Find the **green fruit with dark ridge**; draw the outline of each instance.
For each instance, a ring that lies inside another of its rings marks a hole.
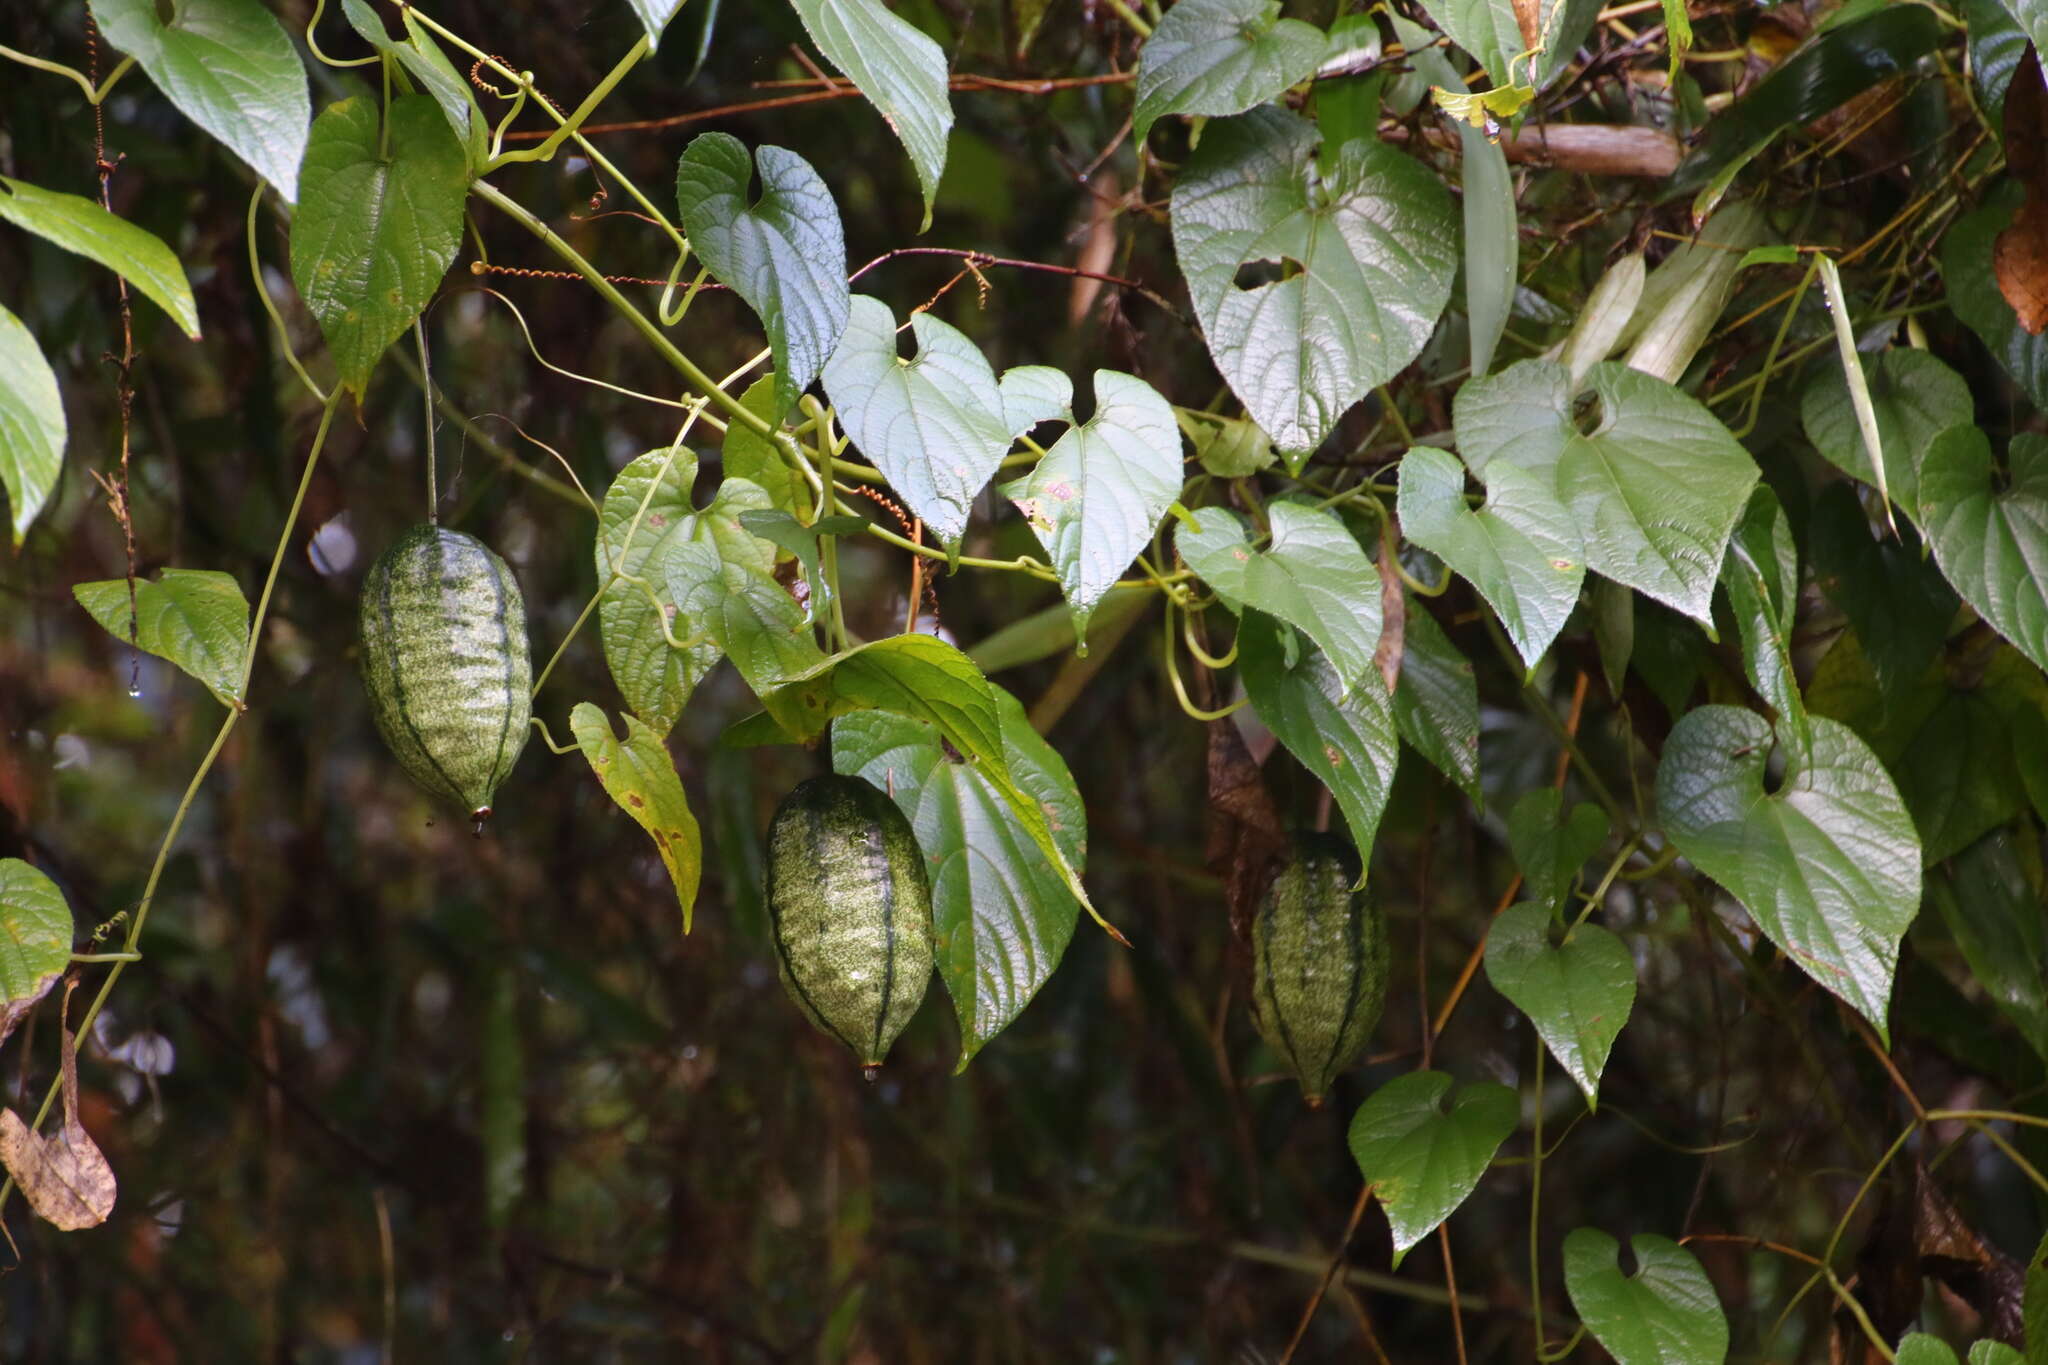
[[[379,731],[403,768],[424,788],[461,806],[481,827],[490,816],[494,791],[512,769],[529,735],[531,668],[522,595],[505,562],[475,537],[423,523],[408,530],[374,563],[364,581],[360,605],[362,670]]]
[[[803,782],[783,799],[770,824],[767,852],[767,900],[782,979],[787,990],[811,1021],[853,1050],[871,1080],[922,1000],[935,962],[927,861],[905,816],[890,798],[857,776],[825,775]]]
[[[1264,893],[1252,924],[1254,1022],[1300,1082],[1310,1106],[1320,1106],[1336,1075],[1350,1065],[1369,1040],[1383,1009],[1389,957],[1384,916],[1368,892],[1353,891],[1361,866],[1353,846],[1328,834],[1300,834]]]

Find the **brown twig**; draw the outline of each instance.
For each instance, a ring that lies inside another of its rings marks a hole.
[[[1277,1365],[1290,1365],[1319,1307],[1343,1263],[1352,1239],[1372,1196],[1373,1186],[1369,1183],[1361,1188],[1342,1235],[1315,1290],[1305,1306],[1289,1343]]]
[[[1468,1365],[1461,1306],[1457,1285],[1447,1222],[1438,1225],[1443,1260],[1456,1355],[1459,1365]]]

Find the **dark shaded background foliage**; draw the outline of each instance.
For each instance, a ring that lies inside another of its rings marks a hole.
[[[1180,716],[1156,666],[1153,616],[1119,649],[1003,674],[1020,698],[1070,697],[1051,732],[1089,800],[1091,888],[1137,946],[1124,952],[1084,923],[1044,996],[957,1078],[952,1014],[938,986],[873,1087],[783,999],[762,934],[758,838],[775,799],[820,762],[798,749],[719,752],[714,737],[752,705],[723,671],[700,691],[673,744],[707,833],[707,886],[689,939],[642,833],[613,810],[580,760],[530,746],[482,842],[411,788],[375,740],[355,675],[353,591],[369,558],[421,510],[419,395],[392,362],[337,428],[282,578],[248,718],[198,801],[132,972],[85,1064],[86,1118],[121,1174],[121,1206],[102,1229],[58,1235],[8,1207],[23,1261],[0,1280],[0,1357],[27,1361],[374,1360],[392,1287],[397,1359],[1176,1361],[1277,1358],[1359,1189],[1343,1126],[1372,1086],[1417,1064],[1424,1026],[1513,873],[1496,810],[1550,777],[1558,746],[1530,696],[1563,715],[1581,672],[1593,678],[1579,733],[1610,781],[1628,786],[1622,704],[1652,754],[1669,719],[1639,682],[1614,699],[1578,626],[1525,695],[1458,591],[1433,608],[1480,670],[1490,811],[1482,816],[1409,753],[1373,861],[1394,925],[1397,973],[1373,1063],[1344,1078],[1326,1110],[1306,1111],[1244,1021],[1225,907],[1202,858],[1204,729]],[[1667,890],[1615,903],[1638,957],[1642,991],[1608,1070],[1603,1106],[1547,1159],[1540,1221],[1548,1312],[1565,1314],[1555,1246],[1567,1230],[1735,1232],[1814,1250],[1904,1112],[1897,1091],[1832,1002],[1787,968],[1752,972]],[[85,926],[122,913],[215,721],[199,688],[110,640],[70,601],[69,584],[121,572],[122,538],[88,475],[115,462],[112,278],[19,233],[0,234],[0,290],[59,365],[74,433],[62,495],[0,575],[0,856],[27,856],[59,879]],[[132,76],[107,109],[116,209],[173,242],[194,277],[207,339],[192,345],[138,302],[134,472],[139,564],[220,568],[258,584],[317,415],[275,355],[245,264],[247,173]],[[1158,181],[1139,184],[1128,144],[1079,182],[1127,117],[1128,91],[1112,85],[1044,97],[967,93],[933,230],[920,240],[909,166],[865,104],[824,103],[603,140],[643,186],[665,187],[686,137],[705,126],[801,149],[839,196],[855,262],[914,241],[1071,264],[1107,209],[1111,270],[1177,290]],[[517,460],[558,473],[511,425],[560,452],[588,488],[672,432],[668,415],[541,369],[484,282],[516,299],[554,362],[658,393],[670,380],[621,322],[575,284],[468,276],[468,249],[427,319],[439,383]],[[940,304],[996,361],[1127,368],[1198,407],[1219,382],[1183,320],[1112,289],[1074,324],[1067,280],[996,271]],[[440,447],[448,519],[497,545],[521,577],[543,657],[594,590],[588,515],[524,482],[446,423]],[[1926,917],[1909,944],[1893,1011],[1901,1068],[1924,1097],[2028,1099],[2042,1078]],[[1551,174],[1525,191],[1524,280],[1570,313],[1614,246],[1684,222],[1639,183]],[[690,81],[698,0],[602,116],[645,119],[757,97],[752,81],[799,76],[786,6],[727,0],[709,64]],[[1528,1358],[1528,1170],[1499,1164],[1450,1226],[1471,1359]],[[1845,155],[1774,163],[1769,200],[1815,240],[1852,240],[1907,201],[1899,159],[1952,146],[1952,127],[1894,124]],[[635,33],[624,4],[451,0],[434,11],[573,102]],[[1012,6],[936,0],[904,7],[968,71],[1071,76],[1128,64],[1129,35],[1064,0],[1020,61]],[[1363,1359],[1364,1317],[1394,1360],[1451,1358],[1435,1239],[1403,1267],[1406,1292],[1339,1286],[1298,1358]],[[0,110],[4,170],[73,193],[92,189],[92,113],[66,84],[10,68]],[[584,218],[599,182],[568,158],[495,178],[615,274],[664,274],[659,242],[631,217]],[[1530,1087],[1534,1038],[1480,977],[1433,1056],[1439,1067]],[[2038,1199],[1979,1139],[1942,1166],[1942,1186],[1991,1239],[2022,1252],[2039,1229]],[[1702,1242],[1742,1355],[1753,1359],[1804,1273],[1785,1258]],[[1623,76],[1664,56],[1606,31],[1555,116],[1603,121],[1659,114]],[[1054,600],[1047,589],[967,574],[938,585],[944,623],[964,644]],[[857,632],[884,634],[902,612],[903,562],[862,547],[847,554]],[[692,312],[687,343],[719,373],[759,345],[753,321],[727,298]],[[614,697],[592,637],[574,646],[537,706],[558,732],[572,701]],[[11,8],[12,44],[83,62],[79,5]],[[1965,332],[1930,316],[1935,351],[1978,381],[1989,425],[2009,420],[1997,369]],[[1790,400],[1770,402],[1751,446],[1787,501],[1800,501]],[[9,1103],[40,1091],[56,1059],[48,1009],[3,1059]],[[903,312],[956,273],[946,260],[899,258],[862,282]],[[1790,1312],[1767,1358],[1825,1358],[1829,1304],[1816,1293]],[[1753,364],[1775,315],[1724,337],[1703,363],[1711,379]],[[494,262],[546,267],[535,242],[478,207]],[[1752,37],[1753,6],[1700,6],[1703,48]],[[1386,1227],[1374,1209],[1348,1255],[1357,1269],[1386,1271]],[[1741,688],[1732,653],[1700,645],[1701,695]],[[1553,1065],[1542,1098],[1555,1137],[1581,1106]],[[1315,818],[1315,792],[1282,758],[1271,776],[1300,819]],[[1401,384],[1421,412],[1442,411],[1428,356]],[[152,1034],[175,1050],[167,1074],[144,1078],[131,1063]],[[265,214],[260,246],[282,285],[283,227]],[[313,65],[317,104],[347,92],[347,75]],[[1526,351],[1561,333],[1529,315],[1512,329]],[[1758,271],[1728,316],[1788,282]],[[359,50],[331,16],[322,40],[338,56]],[[1904,289],[1939,296],[1924,260]],[[1008,515],[975,536],[1021,537]]]

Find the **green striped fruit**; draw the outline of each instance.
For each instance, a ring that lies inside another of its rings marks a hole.
[[[1357,854],[1348,843],[1329,834],[1298,834],[1291,854],[1283,861],[1263,895],[1252,925],[1254,1022],[1300,1082],[1310,1106],[1319,1108],[1335,1076],[1351,1064],[1370,1038],[1383,1007],[1390,958],[1384,916],[1367,892],[1351,890],[1361,870]]]
[[[934,963],[930,888],[924,855],[908,821],[891,799],[861,778],[827,774],[802,783],[784,798],[770,824],[767,852],[767,899],[782,978],[787,991],[813,1023],[853,1049],[870,1080],[923,998]]]
[[[525,744],[529,731],[531,670],[523,600],[517,583],[503,560],[473,536],[424,524],[409,529],[374,563],[365,579],[360,606],[363,673],[379,732],[404,769],[425,789],[456,803],[481,826],[490,817],[494,792],[511,770]]]

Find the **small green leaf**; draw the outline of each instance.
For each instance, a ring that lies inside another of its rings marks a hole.
[[[1786,764],[1782,780],[1768,792],[1765,782],[1772,742],[1769,724],[1751,711],[1710,704],[1686,713],[1668,737],[1657,776],[1657,810],[1668,834],[1683,855],[1742,902],[1767,935],[1818,983],[1859,1011],[1887,1038],[1886,1014],[1901,939],[1920,906],[1921,852],[1912,821],[1883,765],[1854,732],[1835,721],[1813,716],[1811,761]]]
[[[13,543],[18,546],[58,482],[68,430],[56,378],[31,333],[13,313],[0,306],[0,485],[6,489],[10,511]]]
[[[1892,499],[1917,521],[1919,517],[1918,469],[1935,437],[1951,426],[1970,422],[1975,408],[1965,380],[1932,354],[1912,348],[1894,348],[1862,362],[1886,466],[1886,485]],[[1830,463],[1873,487],[1877,482],[1841,366],[1824,365],[1801,397],[1801,420],[1808,439]]]
[[[1957,1358],[1952,1348],[1939,1338],[1918,1332],[1908,1334],[1900,1340],[1895,1357],[1896,1365],[1958,1365]]]
[[[2041,668],[2048,669],[2048,557],[2048,437],[2026,431],[2013,436],[2007,452],[2008,476],[2001,491],[1995,476],[1989,438],[1979,426],[1961,424],[1936,436],[1921,467],[1920,493],[1925,533],[1945,577],[1983,619]]]
[[[1973,330],[2037,407],[2048,408],[2048,331],[2036,336],[2025,331],[2001,290],[1992,269],[1997,236],[2009,226],[2026,193],[2018,180],[2008,176],[1996,182],[1977,209],[1956,221],[1942,236],[1940,259],[1949,305],[1956,317]]]
[[[665,27],[682,5],[685,0],[630,0],[631,7],[645,29],[651,50],[657,47]]]
[[[2041,897],[2030,887],[2010,835],[2003,832],[1971,846],[1947,866],[1929,869],[1926,890],[1961,950],[1973,976],[2039,1057],[2048,1059],[2048,955]]]
[[[1598,0],[1542,0],[1537,11],[1542,17],[1539,54],[1529,61],[1516,61],[1532,44],[1525,41],[1517,14],[1516,0],[1424,0],[1423,9],[1451,40],[1480,63],[1496,86],[1519,80],[1542,87],[1573,58],[1601,6]]]
[[[712,275],[735,291],[761,319],[773,352],[775,401],[769,419],[780,423],[794,408],[800,395],[818,375],[846,329],[849,307],[844,239],[838,210],[825,183],[805,159],[786,149],[764,145],[750,158],[744,144],[726,133],[705,133],[693,139],[678,162],[677,201],[690,244]],[[758,201],[747,201],[757,165],[762,189]]]
[[[773,506],[779,507],[801,520],[813,514],[816,504],[804,476],[791,467],[773,444],[743,422],[735,421],[729,424],[723,439],[722,460],[724,477],[745,479],[767,491]],[[779,420],[776,414],[777,394],[774,374],[765,374],[750,384],[741,397],[741,405],[774,425]]]
[[[457,253],[469,175],[467,154],[432,98],[416,94],[391,101],[388,128],[380,131],[378,101],[365,95],[331,104],[316,121],[306,154],[301,201],[292,223],[290,261],[293,279],[326,338],[342,386],[362,397],[377,358],[424,310]]]
[[[433,37],[423,28],[408,7],[399,12],[407,36],[405,42],[392,41],[382,21],[365,0],[342,0],[343,13],[352,28],[381,54],[398,64],[441,109],[456,137],[464,143],[472,172],[481,168],[488,158],[484,120],[468,83],[461,77]]]
[[[1721,577],[1738,624],[1745,670],[1757,692],[1776,714],[1775,731],[1791,762],[1803,763],[1811,747],[1810,725],[1793,664],[1791,638],[1798,579],[1796,551],[1788,522],[1773,491],[1766,485],[1753,490],[1747,509],[1730,542]]]
[[[1542,904],[1523,903],[1501,913],[1486,936],[1485,964],[1489,979],[1498,992],[1530,1018],[1550,1052],[1585,1093],[1589,1107],[1597,1107],[1597,1086],[1612,1044],[1631,1013],[1636,993],[1636,970],[1628,949],[1616,935],[1596,924],[1582,924],[1568,932],[1560,945],[1551,946],[1552,915]]]
[[[1415,447],[1402,459],[1397,507],[1402,529],[1409,539],[1434,554],[1472,583],[1494,610],[1528,670],[1533,670],[1577,605],[1586,569],[1575,524],[1547,482],[1506,461],[1490,467],[1487,504],[1476,512],[1465,503],[1465,468],[1449,453],[1430,447]]]
[[[61,247],[115,271],[165,311],[188,337],[197,340],[201,327],[189,281],[175,253],[158,237],[110,212],[89,198],[46,190],[25,182],[0,176],[0,217]]]
[[[2019,1351],[2004,1343],[1987,1338],[1974,1343],[1968,1351],[1966,1365],[2026,1365],[2026,1357]]]
[[[1347,409],[1414,359],[1429,338],[1447,300],[1458,262],[1456,215],[1441,181],[1417,161],[1375,140],[1346,141],[1316,169],[1318,134],[1313,125],[1286,110],[1265,107],[1209,126],[1172,194],[1171,219],[1175,247],[1210,354],[1245,408],[1285,454],[1302,455],[1319,445]],[[1238,283],[1241,267],[1270,262],[1280,267],[1279,277],[1247,289]]]
[[[1239,673],[1254,711],[1305,768],[1330,790],[1348,826],[1363,867],[1368,866],[1375,834],[1390,792],[1398,760],[1399,742],[1390,700],[1376,668],[1347,690],[1328,657],[1306,640],[1292,639],[1287,628],[1262,612],[1247,611],[1242,618],[1238,635]]]
[[[925,208],[924,227],[930,225],[931,209],[942,176],[954,117],[949,100],[949,76],[944,51],[927,35],[874,0],[790,0],[804,26],[827,60],[845,74],[877,110],[908,152],[922,187]]]
[[[109,44],[131,55],[172,104],[276,187],[286,202],[297,202],[300,164],[307,151],[311,105],[306,76],[287,31],[259,0],[183,0],[167,25],[155,0],[96,0],[92,13]]]
[[[1393,698],[1393,712],[1399,734],[1475,802],[1484,803],[1479,778],[1479,705],[1476,678],[1472,664],[1458,650],[1426,608],[1411,596],[1407,603],[1401,668]]]
[[[1468,123],[1459,123],[1463,172],[1461,204],[1463,217],[1465,294],[1469,333],[1470,374],[1481,377],[1488,372],[1512,309],[1518,278],[1518,217],[1514,186],[1502,145]]]
[[[1196,525],[1181,523],[1175,531],[1176,550],[1193,570],[1236,613],[1249,605],[1287,622],[1314,639],[1336,667],[1346,692],[1374,668],[1374,652],[1381,633],[1380,580],[1376,569],[1356,539],[1335,514],[1306,504],[1282,501],[1267,506],[1271,540],[1264,549],[1254,549],[1244,520],[1224,507],[1201,508]]]
[[[242,671],[248,646],[249,606],[233,576],[223,572],[165,568],[158,580],[136,579],[134,603],[135,645],[145,652],[165,659],[201,682],[225,705],[242,708]],[[125,643],[130,640],[130,600],[127,580],[117,579],[74,584],[73,596],[106,630]]]
[[[1381,1087],[1356,1111],[1349,1130],[1349,1145],[1358,1166],[1387,1215],[1393,1234],[1393,1262],[1397,1266],[1410,1248],[1442,1223],[1472,1192],[1500,1146],[1518,1125],[1519,1103],[1514,1091],[1495,1083],[1469,1083],[1458,1090],[1447,1114],[1441,1103],[1454,1078],[1440,1071],[1421,1071],[1402,1076]]]
[[[1270,100],[1314,73],[1327,46],[1323,33],[1308,23],[1280,17],[1277,0],[1183,0],[1169,9],[1143,47],[1138,64],[1133,134],[1141,145],[1157,118],[1175,114],[1215,117],[1238,114]]]
[[[702,866],[701,833],[671,757],[655,730],[635,717],[625,716],[626,738],[620,741],[604,711],[587,701],[573,708],[570,724],[577,743],[608,795],[651,835],[675,888],[682,914],[684,934],[690,933]]]
[[[1194,449],[1197,460],[1205,471],[1220,478],[1248,477],[1269,467],[1279,459],[1269,436],[1248,418],[1231,418],[1176,406],[1174,411],[1182,432]]]
[[[1147,382],[1115,371],[1097,370],[1094,374],[1096,409],[1088,422],[1070,427],[1026,476],[1002,486],[1001,494],[1016,504],[1051,557],[1079,633],[1085,635],[1088,616],[1151,539],[1154,528],[1181,488],[1180,438],[1171,407]]]
[[[1466,383],[1454,400],[1456,430],[1463,459],[1491,488],[1496,464],[1515,465],[1542,480],[1569,511],[1583,545],[1586,566],[1709,624],[1713,588],[1730,535],[1759,473],[1749,455],[1707,408],[1662,380],[1608,361],[1588,372],[1592,399],[1575,405],[1563,366],[1540,359],[1521,362],[1498,375]]]
[[[1022,365],[1005,371],[1000,382],[1005,424],[1013,434],[1025,434],[1041,423],[1058,417],[1069,409],[1073,395],[1072,382],[1064,371],[1044,365]]]
[[[954,1002],[962,1036],[961,1067],[1021,1012],[1056,968],[1072,936],[1079,908],[1057,869],[1011,817],[1007,797],[981,766],[948,752],[935,724],[885,712],[865,711],[840,716],[832,725],[832,756],[836,772],[859,775],[891,795],[909,819],[930,864],[937,969]],[[1077,871],[1085,865],[1086,810],[1064,760],[1030,727],[1020,702],[1002,689],[992,689],[1010,778],[1045,809],[1052,836]]]
[[[1553,787],[1531,789],[1517,801],[1508,818],[1508,839],[1530,900],[1551,912],[1557,911],[1572,890],[1584,866],[1609,836],[1610,823],[1605,813],[1593,803],[1578,803],[1566,816],[1561,792]]]
[[[821,663],[825,657],[813,637],[810,615],[765,569],[743,557],[729,557],[715,540],[693,539],[670,546],[663,565],[669,597],[695,629],[703,631],[729,657],[749,687],[765,701],[775,688]]]
[[[38,869],[18,858],[0,859],[0,1043],[5,1039],[55,983],[69,965],[75,928],[71,911],[56,884]]]
[[[973,501],[994,475],[1013,438],[996,375],[981,351],[966,336],[926,311],[914,313],[909,323],[917,344],[914,358],[899,358],[896,321],[888,305],[867,295],[854,295],[844,336],[822,369],[825,388],[855,446],[880,469],[911,510],[947,545],[955,544],[966,528]]]
[[[1641,1233],[1630,1240],[1637,1273],[1625,1277],[1618,1265],[1619,1242],[1604,1232],[1582,1226],[1566,1236],[1563,1249],[1565,1283],[1573,1304],[1590,1332],[1620,1365],[1722,1365],[1728,1350],[1728,1328],[1711,1283],[1693,1254],[1669,1238]]]

